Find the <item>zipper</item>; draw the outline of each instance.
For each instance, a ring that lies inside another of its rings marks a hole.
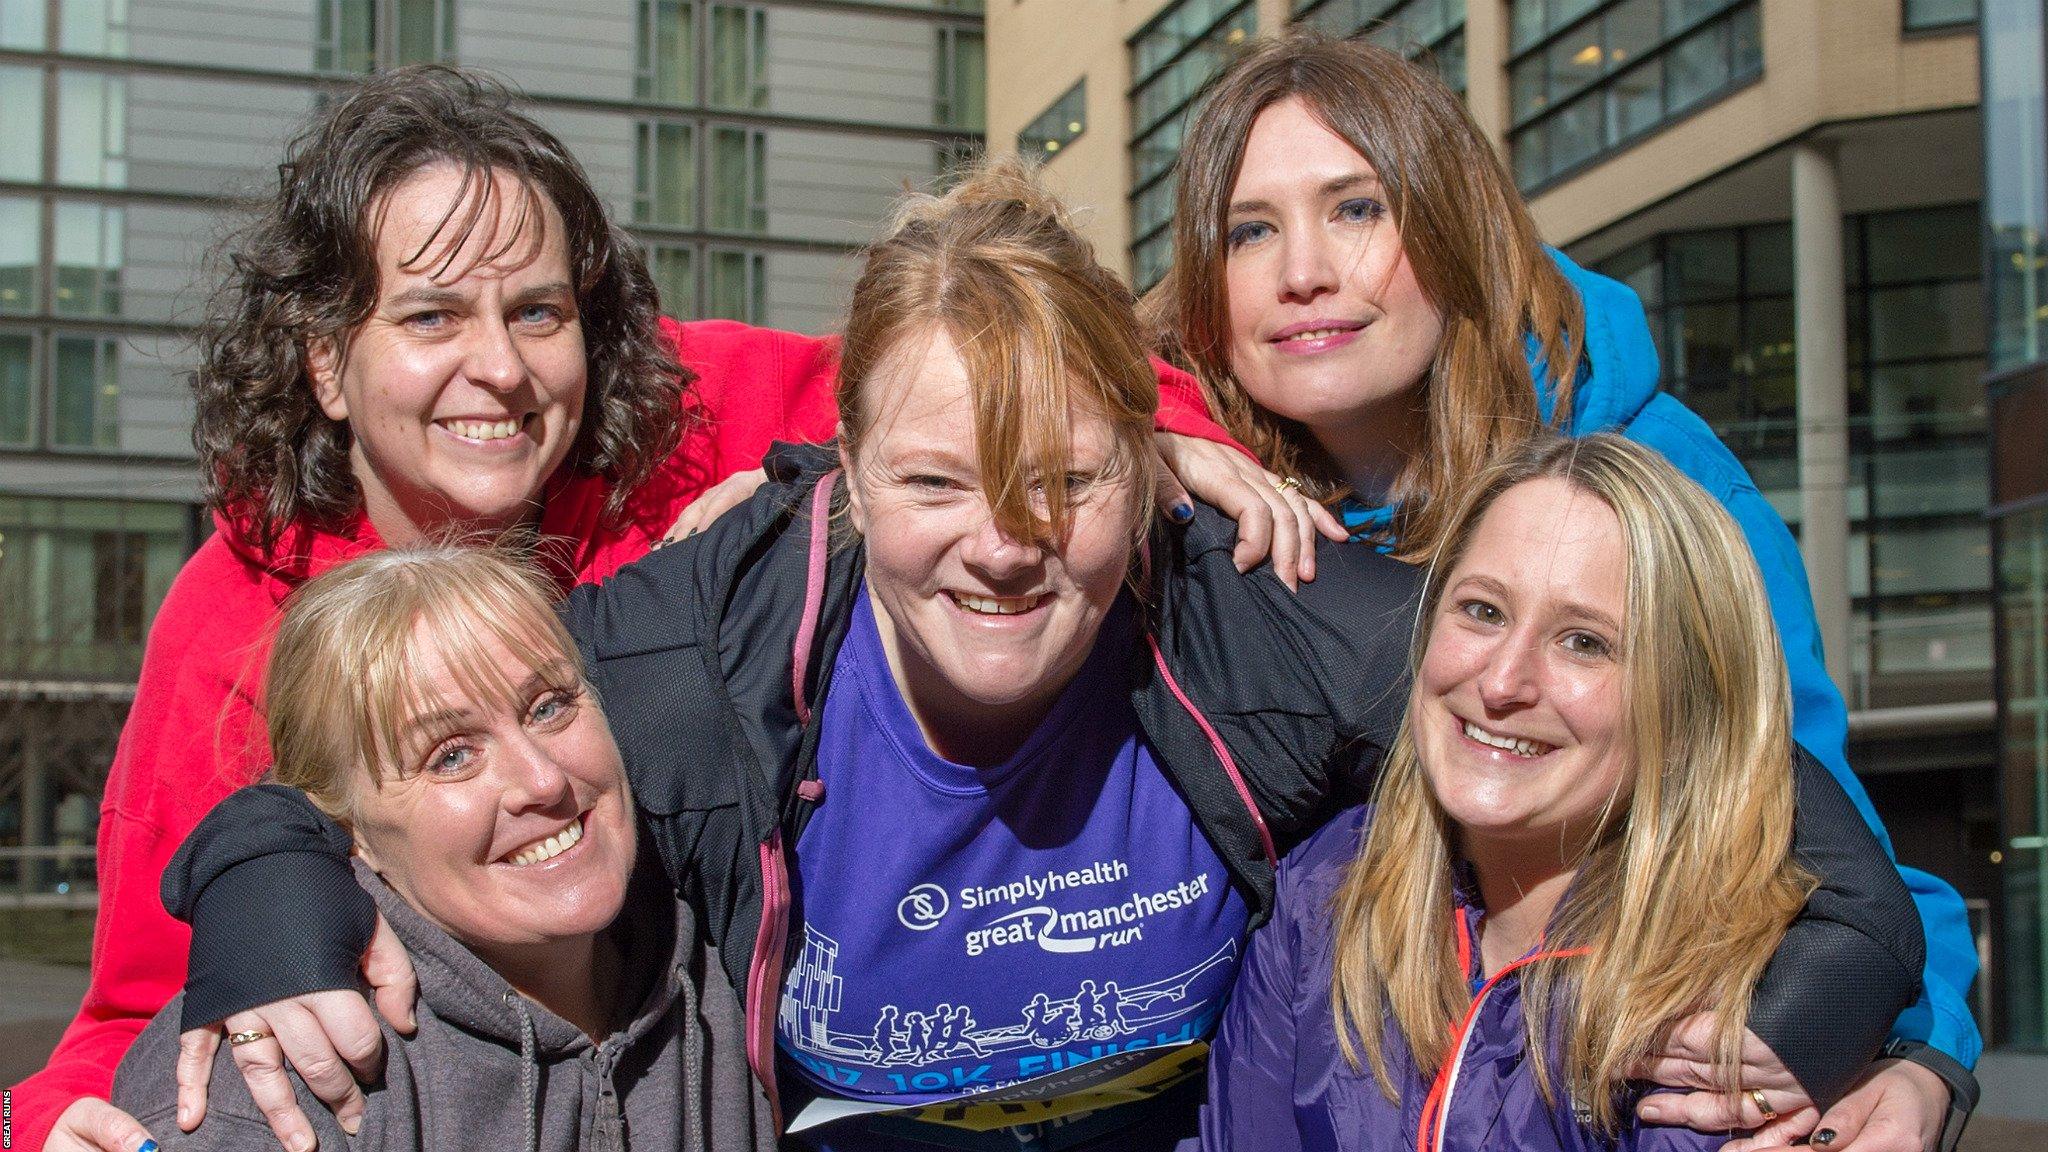
[[[786,946],[788,909],[787,878],[779,827],[759,849],[763,890],[761,914],[748,982],[747,1047],[749,1062],[767,1097],[776,1132],[784,1127],[775,1070],[775,1024],[779,1005],[783,958]]]
[[[1264,856],[1269,865],[1277,869],[1277,853],[1272,835],[1237,764],[1225,743],[1207,719],[1185,693],[1171,672],[1155,636],[1149,629],[1144,633],[1156,668],[1172,695],[1205,735],[1245,808],[1256,830]]]

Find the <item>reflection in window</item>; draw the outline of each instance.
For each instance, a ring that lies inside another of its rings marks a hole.
[[[66,72],[59,76],[57,182],[73,185],[118,188],[127,184],[126,130],[127,79],[88,73]]]
[[[720,125],[711,128],[710,228],[715,230],[759,233],[767,229],[766,191],[767,165],[764,131]]]
[[[1759,74],[1763,64],[1758,0],[1515,0],[1515,55],[1510,64],[1511,147],[1516,178],[1524,189],[1535,187],[1638,138],[1659,125]]]
[[[2048,357],[2048,238],[2048,173],[2038,151],[2019,147],[1986,148],[1984,219],[1993,370],[2002,371]],[[1990,6],[1981,35],[1984,138],[1989,141],[2039,141],[2048,138],[2048,62],[2043,62],[2048,16],[2038,4],[2003,2]]]
[[[123,261],[124,209],[93,204],[61,203],[56,208],[54,312],[64,315],[118,315],[121,311],[121,280]]]
[[[1466,0],[1294,0],[1292,8],[1295,20],[1315,25],[1340,38],[1362,34],[1365,40],[1433,66],[1452,88],[1462,93],[1466,87],[1465,64]]]
[[[395,0],[395,65],[452,61],[455,56],[454,33],[454,0]]]
[[[765,9],[745,5],[713,4],[710,10],[710,104],[720,107],[751,109],[766,108],[768,101],[767,78],[767,13]]]
[[[119,405],[121,392],[119,381],[119,340],[112,337],[58,335],[55,340],[52,434],[53,446],[69,448],[118,449],[120,445]]]
[[[0,330],[0,445],[15,447],[30,447],[33,441],[34,357],[33,337],[27,332]]]
[[[694,70],[695,54],[694,5],[686,0],[640,0],[637,33],[636,98],[678,104],[693,103],[696,99]]]
[[[1020,132],[1017,141],[1017,152],[1026,157],[1044,158],[1059,151],[1086,131],[1086,88],[1085,76]]]
[[[132,678],[138,670],[144,638],[157,608],[187,553],[186,508],[176,504],[0,496],[0,531],[7,545],[0,567],[0,667],[12,675]]]
[[[761,323],[766,310],[766,282],[765,255],[743,251],[714,249],[709,253],[705,315],[709,318],[729,319],[749,323]]]
[[[937,56],[935,72],[935,122],[942,125],[978,131],[984,128],[986,119],[986,49],[983,32],[978,29],[948,27],[937,29]]]
[[[665,122],[642,122],[636,127],[634,219],[638,223],[691,227],[696,225],[694,151],[694,134],[691,125]]]
[[[0,197],[0,312],[34,312],[38,306],[38,283],[41,215],[39,203],[31,198]]]
[[[0,118],[0,179],[36,183],[42,178],[44,74],[39,68],[0,66],[0,107],[8,110]]]

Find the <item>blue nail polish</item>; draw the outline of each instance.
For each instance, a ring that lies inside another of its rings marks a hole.
[[[1192,520],[1194,513],[1192,505],[1184,501],[1174,505],[1170,513],[1171,518],[1177,523],[1186,523]]]
[[[147,1140],[139,1147],[138,1152],[159,1152],[159,1146],[157,1142],[152,1139]]]

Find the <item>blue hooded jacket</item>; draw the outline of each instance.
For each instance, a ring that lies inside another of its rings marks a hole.
[[[1880,818],[1846,759],[1847,712],[1844,700],[1826,672],[1815,614],[1802,560],[1792,535],[1736,458],[1701,418],[1660,388],[1658,354],[1640,301],[1632,290],[1613,279],[1587,271],[1553,249],[1552,257],[1581,296],[1585,314],[1585,344],[1566,431],[1575,436],[1611,430],[1655,449],[1722,503],[1743,531],[1762,574],[1788,665],[1793,700],[1795,736],[1839,781],[1889,855],[1896,855]],[[1921,1000],[1899,1018],[1893,1036],[1926,1043],[1969,1067],[1979,1058],[1982,1041],[1964,997],[1977,972],[1978,957],[1961,898],[1948,883],[1924,871],[1899,869],[1919,909],[1925,933],[1926,963]],[[1528,342],[1544,420],[1553,418],[1553,385],[1534,339]],[[1356,532],[1385,524],[1387,509],[1345,508],[1346,523]]]
[[[1419,1148],[1434,1077],[1416,1066],[1397,1030],[1389,1028],[1382,1050],[1400,1099],[1388,1100],[1367,1067],[1354,1067],[1343,1057],[1332,1022],[1333,900],[1358,852],[1369,820],[1366,808],[1347,810],[1289,854],[1279,868],[1274,917],[1254,935],[1211,1052],[1208,1099],[1201,1112],[1201,1147],[1212,1152],[1373,1152]],[[1441,1136],[1426,1138],[1433,1150],[1511,1148],[1521,1152],[1706,1152],[1724,1145],[1730,1134],[1704,1134],[1682,1128],[1642,1126],[1626,1111],[1617,1137],[1606,1137],[1578,1119],[1565,1092],[1546,1102],[1529,1064],[1518,974],[1505,969],[1476,996],[1477,1008],[1460,1031],[1441,1106],[1431,1115]],[[1476,912],[1463,885],[1458,913],[1468,923]]]

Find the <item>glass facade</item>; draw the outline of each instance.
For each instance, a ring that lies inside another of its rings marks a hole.
[[[1979,0],[1903,0],[1902,12],[1905,30],[1913,31],[1948,28],[1968,25],[1979,19]]]
[[[1985,330],[1977,249],[1978,207],[1972,203],[1845,218],[1851,462],[1851,592],[1855,614],[1851,708],[1987,699],[1991,696],[1990,542],[1986,523],[1986,414],[1979,382],[1985,363]],[[1737,454],[1782,515],[1796,527],[1799,517],[1791,226],[1780,223],[1665,235],[1602,262],[1599,269],[1630,284],[1646,302],[1667,387],[1702,415]]]
[[[1759,0],[1513,0],[1510,76],[1511,127],[1509,141],[1516,179],[1526,192],[1567,174],[1761,74],[1763,58]]]
[[[1374,43],[1435,66],[1449,85],[1462,93],[1466,86],[1466,57],[1465,44],[1466,0],[1293,0],[1292,17],[1341,37],[1360,35]]]
[[[1082,135],[1086,129],[1086,83],[1084,77],[1020,132],[1016,143],[1017,151],[1025,157],[1049,157]]]
[[[2048,1050],[2048,346],[2048,307],[2044,307],[2044,228],[2048,228],[2048,118],[2043,117],[2048,98],[2048,6],[2041,0],[1982,0],[1980,40],[1985,168],[1984,258],[1988,273],[1987,290],[1992,450],[1990,521],[1996,544],[1996,631],[1999,672],[1999,771],[2003,827],[1998,852],[2003,894],[1998,963],[2000,994],[1994,1038],[2003,1047]]]
[[[1257,12],[1252,0],[1181,0],[1168,6],[1130,40],[1132,123],[1132,282],[1139,293],[1155,285],[1171,264],[1171,224],[1174,194],[1173,173],[1187,119],[1193,112],[1201,89],[1257,31]]]
[[[501,76],[577,156],[618,222],[645,245],[666,312],[681,317],[726,317],[821,334],[839,326],[855,273],[854,252],[871,237],[906,182],[929,183],[981,141],[986,67],[980,0],[599,0],[553,5],[520,0],[0,0],[0,283],[0,891],[18,882],[48,899],[52,883],[91,877],[90,819],[152,614],[168,580],[196,543],[196,509],[151,493],[192,494],[189,332],[203,311],[206,263],[243,203],[271,193],[285,143],[308,115],[357,77],[406,63],[450,60]],[[87,816],[79,875],[34,864],[80,796]]]

